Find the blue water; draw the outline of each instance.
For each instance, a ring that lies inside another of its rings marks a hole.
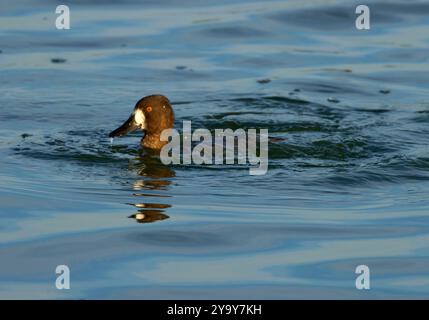
[[[386,298],[429,298],[429,54],[429,3],[425,1],[371,1],[371,31],[360,31],[355,28],[355,1],[203,1],[93,1],[74,1],[71,5],[71,30],[55,30],[55,1],[27,1],[0,3],[0,298],[115,299],[256,298],[261,299],[318,298],[363,299]],[[137,100],[152,93],[162,93],[171,99],[179,129],[183,120],[192,120],[193,128],[268,128],[272,139],[269,145],[270,166],[266,176],[250,176],[246,166],[164,166],[158,159],[139,148],[140,133],[110,142],[107,135],[127,118]],[[71,290],[56,290],[55,266],[66,264],[71,270]],[[371,290],[355,289],[355,267],[364,264],[371,269]]]

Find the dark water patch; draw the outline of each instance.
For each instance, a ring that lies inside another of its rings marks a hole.
[[[339,72],[352,73],[352,69],[348,68],[343,69],[333,68],[324,68],[323,71],[328,71]]]
[[[51,62],[55,64],[59,64],[64,63],[68,60],[64,58],[51,58]]]
[[[225,112],[212,115],[208,115],[207,118],[209,119],[222,120],[227,117],[232,116],[237,116],[256,115],[260,115],[264,114],[263,112],[259,112],[247,111],[249,112],[243,111],[238,111],[234,112],[233,111],[229,112]]]
[[[269,96],[264,98],[265,100],[279,102],[283,103],[287,103],[297,105],[306,105],[310,104],[310,102],[305,100],[298,99],[294,99],[289,97],[279,96]]]
[[[155,194],[151,193],[152,194],[146,193],[133,193],[133,196],[140,197],[172,197],[168,195]]]
[[[414,170],[429,171],[429,154],[426,153],[427,156],[419,156],[415,157],[405,156],[398,156],[390,158],[382,162],[380,162],[380,166],[386,169],[393,168],[397,170],[403,172],[398,172],[398,176],[405,175],[407,172],[411,174]],[[428,176],[426,173],[426,177]]]
[[[57,48],[80,49],[78,50],[87,49],[103,49],[116,48],[120,47],[124,40],[131,43],[135,42],[134,38],[126,38],[126,39],[118,37],[88,37],[72,38],[65,37],[63,38],[57,38],[54,40],[47,40],[43,39],[38,41],[30,40],[30,44],[44,47],[53,48]]]
[[[365,109],[367,108],[354,108],[355,111],[368,113],[379,114],[383,114],[392,111],[391,109],[383,108]]]
[[[417,114],[417,116],[413,117],[412,121],[419,123],[429,123],[429,110],[421,110],[416,112]]]
[[[260,79],[256,81],[261,84],[266,84],[271,82],[271,79],[266,78],[264,79]]]
[[[339,103],[340,101],[338,98],[334,97],[331,97],[327,98],[327,101],[333,103]]]
[[[241,26],[233,26],[229,27],[225,26],[226,27],[216,27],[200,31],[205,35],[224,39],[225,38],[257,38],[267,36],[269,35],[269,32],[262,30],[249,27]]]

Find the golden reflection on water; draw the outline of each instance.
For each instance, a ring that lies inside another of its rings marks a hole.
[[[133,182],[133,190],[138,191],[146,190],[149,192],[136,192],[131,195],[138,198],[135,203],[127,203],[139,209],[138,211],[129,217],[134,219],[139,223],[149,223],[167,219],[170,217],[165,212],[166,209],[171,207],[171,204],[161,203],[157,201],[161,198],[168,198],[172,196],[166,193],[168,190],[172,182],[171,178],[175,177],[175,171],[161,162],[158,157],[156,157],[150,154],[144,154],[139,158],[137,163],[130,165],[130,169],[136,171],[141,178]],[[158,191],[153,193],[149,191]]]

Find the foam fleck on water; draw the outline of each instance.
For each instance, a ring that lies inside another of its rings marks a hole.
[[[110,144],[113,145],[114,138],[112,136],[110,139]]]

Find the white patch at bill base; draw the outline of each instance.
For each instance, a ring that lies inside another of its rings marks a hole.
[[[137,109],[134,114],[134,118],[136,123],[140,126],[140,128],[144,129],[146,125],[145,122],[146,121],[144,113],[139,109]]]

